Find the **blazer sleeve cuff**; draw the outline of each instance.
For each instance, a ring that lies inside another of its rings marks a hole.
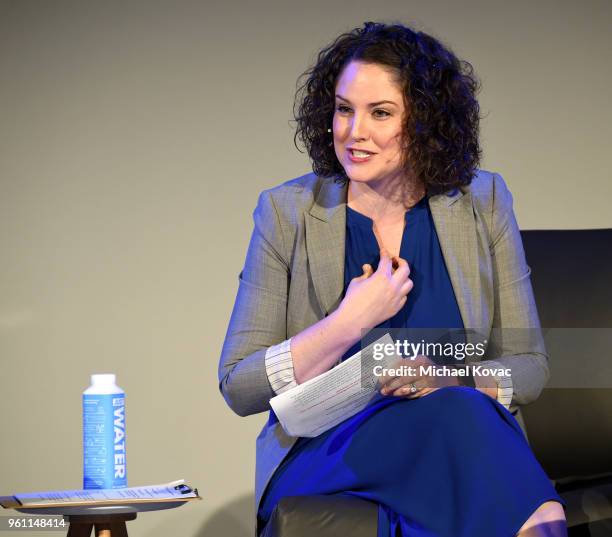
[[[512,378],[512,376],[500,375],[495,372],[505,368],[504,364],[501,363],[494,360],[488,360],[482,363],[483,369],[489,369],[491,372],[491,377],[496,381],[497,387],[497,401],[501,404],[509,411],[514,393]]]
[[[267,376],[273,391],[278,395],[298,385],[294,375],[293,363],[290,346],[291,338],[280,343],[269,347],[266,352],[265,357],[265,366]]]

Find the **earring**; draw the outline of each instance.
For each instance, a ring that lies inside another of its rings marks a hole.
[[[329,127],[327,130],[328,133],[331,133],[332,131],[331,127],[330,129]]]

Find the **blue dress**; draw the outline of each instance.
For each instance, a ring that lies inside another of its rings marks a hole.
[[[263,527],[279,499],[285,496],[320,494],[352,495],[378,504],[378,537],[513,537],[542,502],[555,500],[565,505],[533,454],[515,418],[497,401],[477,390],[461,386],[450,386],[412,400],[399,397],[387,397],[315,438],[299,438],[273,475],[261,500],[258,517]],[[438,239],[426,196],[406,214],[400,254],[409,264],[414,286],[403,309],[378,327],[464,328]],[[376,270],[379,259],[379,247],[372,229],[372,219],[346,206],[345,293],[351,279],[362,274],[362,264],[369,263]],[[359,342],[342,357],[348,358],[362,347]]]

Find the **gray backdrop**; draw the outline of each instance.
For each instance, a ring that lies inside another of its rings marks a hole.
[[[484,168],[502,173],[514,194],[517,217],[522,228],[612,227],[609,155],[612,130],[610,92],[612,2],[449,0],[323,2],[32,1],[17,0],[0,2],[0,389],[0,494],[81,486],[81,395],[93,372],[115,372],[127,395],[127,459],[130,486],[184,478],[199,487],[204,500],[173,511],[145,514],[129,524],[130,535],[249,536],[251,528],[255,437],[267,416],[237,417],[225,405],[217,389],[217,363],[252,225],[251,214],[261,190],[309,171],[308,159],[294,149],[290,117],[296,79],[323,46],[340,33],[369,20],[406,22],[436,35],[473,64],[482,81]]]

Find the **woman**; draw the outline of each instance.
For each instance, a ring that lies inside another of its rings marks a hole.
[[[510,194],[500,176],[475,169],[479,159],[477,85],[469,67],[429,35],[398,25],[369,23],[339,37],[320,53],[314,67],[308,71],[296,115],[298,130],[312,160],[314,172],[261,193],[254,215],[255,224],[219,366],[220,390],[231,408],[241,416],[270,410],[269,399],[324,372],[358,350],[362,331],[380,327],[466,328],[488,334],[499,328],[537,329],[538,319]],[[512,412],[537,398],[548,377],[548,366],[541,339],[505,337],[502,347],[489,347],[483,367],[511,369],[511,378],[478,376],[460,387],[456,377],[417,375],[383,379],[381,391],[387,398],[315,438],[293,438],[284,433],[273,411],[257,440],[256,504],[259,532],[282,496],[349,493],[379,504],[379,536],[412,535],[461,536],[566,535],[562,502],[533,455]],[[429,356],[419,356],[419,363],[433,363]]]

